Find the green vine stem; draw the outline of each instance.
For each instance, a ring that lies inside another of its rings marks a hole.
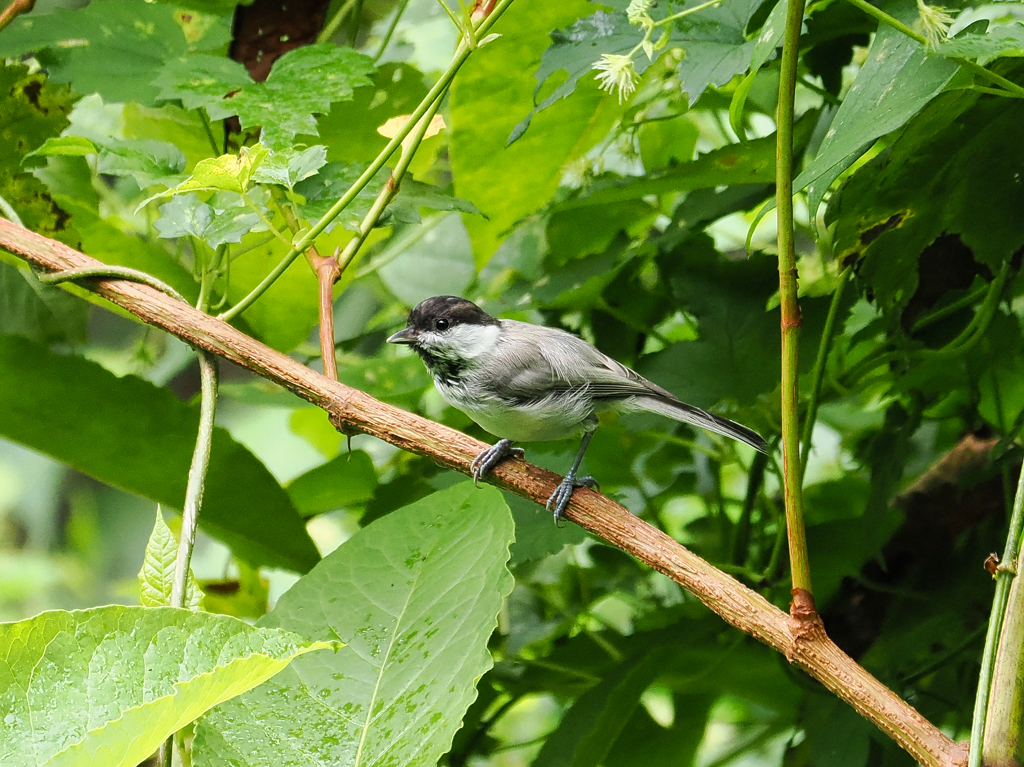
[[[197,349],[201,384],[200,419],[196,445],[190,467],[182,516],[181,530],[172,584],[171,607],[184,607],[189,568],[197,530],[198,516],[201,506],[213,435],[217,400],[218,378],[217,358],[204,350]]]
[[[947,57],[953,62],[969,70],[979,77],[999,86],[1002,90],[997,93],[1007,97],[1024,98],[1024,87],[1017,84],[972,61],[959,57]],[[882,23],[888,25],[924,46],[929,46],[925,36],[864,0],[846,0],[850,3]]]
[[[987,720],[990,710],[990,698],[1005,702],[1006,693],[1019,692],[1021,681],[1019,675],[1020,669],[1010,669],[1011,683],[994,691],[994,671],[998,662],[1016,656],[1019,662],[1023,627],[1019,615],[1010,616],[1009,625],[1013,628],[1005,639],[1009,640],[1005,646],[1000,640],[1004,623],[1007,618],[1010,593],[1020,564],[1017,560],[1021,549],[1021,538],[1024,531],[1024,468],[1021,469],[1003,555],[994,575],[996,585],[982,659],[972,723],[968,767],[980,767],[983,763],[983,743],[992,749],[1006,749],[1006,743],[999,744],[987,736]],[[1020,700],[1015,706],[1011,704],[1008,712],[1012,715],[1014,708],[1019,718]],[[1019,585],[1015,590],[1018,604],[1024,598]],[[984,762],[994,764],[1009,764],[1014,763],[990,761],[990,755],[986,753]],[[1003,730],[1007,720],[1000,719],[999,729]],[[1007,713],[1005,707],[999,707],[1000,713]]]
[[[799,447],[798,401],[798,346],[801,318],[797,299],[798,277],[795,260],[793,198],[793,137],[795,89],[797,77],[798,45],[804,14],[805,0],[788,0],[787,16],[780,68],[776,166],[776,186],[781,313],[782,357],[781,392],[783,484],[791,566],[793,599],[791,613],[796,619],[809,625],[815,623],[817,614],[814,606],[803,516],[802,475]]]
[[[351,263],[359,249],[363,244],[384,211],[397,194],[402,180],[419,146],[424,139],[431,122],[441,103],[440,96],[421,117],[403,145],[401,155],[387,182],[360,224],[359,230],[347,244],[337,259],[339,277]]]
[[[271,286],[302,252],[307,250],[313,242],[370,181],[399,147],[421,118],[443,94],[475,48],[464,39],[460,43],[449,66],[413,112],[408,121],[346,192],[324,215],[318,222],[292,243],[291,249],[261,282],[246,296],[231,308],[217,317],[223,320],[228,321],[243,312]],[[508,8],[513,0],[500,0],[488,16],[481,20],[475,29],[475,36],[484,35]]]
[[[109,266],[101,267],[86,267],[71,269],[49,274],[37,273],[38,278],[43,284],[55,285],[69,281],[75,281],[83,279],[122,279],[147,285],[160,291],[180,301],[185,301],[184,297],[175,289],[158,279],[144,272],[125,267]]]
[[[819,400],[824,376],[825,366],[830,348],[832,335],[845,288],[852,274],[852,269],[848,267],[841,273],[838,285],[833,294],[812,373],[812,382],[802,437],[801,472],[801,484],[805,475],[807,463],[811,448],[813,431],[816,420]]]
[[[23,227],[23,224],[15,209],[9,204],[7,200],[0,196],[0,213],[9,220]]]

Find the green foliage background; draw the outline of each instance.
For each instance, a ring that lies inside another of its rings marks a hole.
[[[323,414],[260,379],[226,369],[194,569],[208,609],[347,648],[309,652],[271,681],[207,713],[194,728],[196,764],[311,764],[307,759],[453,765],[907,765],[909,756],[775,653],[728,627],[675,584],[573,526],[555,530],[545,510],[489,488],[475,492],[460,476],[367,437],[354,437],[352,454]],[[1020,82],[1024,4],[962,4],[950,40],[929,48],[841,1],[811,4],[802,36],[797,105],[802,407],[819,365],[823,382],[806,475],[806,510],[814,592],[831,637],[954,739],[966,738],[992,586],[981,562],[1003,542],[1021,455],[1015,441],[1024,420],[1022,102],[996,93],[949,57],[968,57]],[[570,329],[689,402],[739,420],[774,440],[779,432],[779,321],[773,215],[755,216],[773,197],[775,99],[784,4],[726,0],[655,31],[653,53],[635,52],[636,94],[603,93],[591,70],[602,54],[628,55],[642,39],[623,2],[516,0],[459,72],[441,109],[447,129],[421,144],[399,194],[335,289],[335,342],[342,382],[485,439],[491,438],[440,399],[418,359],[383,343],[413,304],[433,294],[464,294],[494,314]],[[244,298],[288,252],[289,224],[313,225],[385,147],[377,127],[414,109],[450,61],[458,31],[433,0],[353,2],[335,38],[286,52],[259,83],[227,55],[235,3],[96,0],[83,7],[42,7],[0,31],[0,195],[29,227],[105,262],[150,272],[196,302],[202,273],[215,268],[210,311],[223,311]],[[138,602],[136,579],[157,503],[179,509],[198,418],[194,355],[77,288],[44,287],[18,259],[0,252],[0,619],[0,643],[8,653],[41,611]],[[603,422],[584,461],[607,494],[783,608],[790,594],[777,461],[658,418],[636,416]],[[316,277],[301,257],[235,324],[269,345],[319,368]],[[322,255],[348,242],[387,178],[385,168],[316,241]],[[67,638],[83,626],[136,619],[127,607],[111,613],[58,613]],[[527,445],[529,460],[564,473],[574,444]],[[211,693],[199,700],[149,699],[196,716],[224,698]],[[881,8],[912,27],[920,11],[910,0],[892,0]],[[214,666],[235,669],[270,639],[258,637]],[[279,665],[315,646],[293,643],[268,654]],[[649,9],[655,22],[697,4],[666,2]],[[822,339],[830,309],[836,331]]]

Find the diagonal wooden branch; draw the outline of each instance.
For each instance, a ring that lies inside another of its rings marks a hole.
[[[590,490],[576,491],[566,517],[677,581],[727,622],[782,653],[893,738],[920,763],[929,767],[953,767],[966,764],[966,748],[950,739],[836,646],[820,627],[796,643],[790,617],[762,597],[612,501]],[[464,473],[484,444],[459,432],[378,401],[368,395],[334,381],[269,348],[231,326],[142,284],[108,279],[88,285],[95,292],[145,321],[283,386],[326,411],[338,428],[356,429]],[[98,261],[0,218],[0,246],[42,270],[51,271],[98,265]],[[542,505],[561,479],[557,475],[518,459],[500,463],[493,475],[494,483]]]

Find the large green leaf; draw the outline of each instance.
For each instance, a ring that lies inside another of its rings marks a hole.
[[[794,179],[794,189],[799,190],[810,187],[810,210],[815,211],[832,183],[877,139],[900,128],[941,92],[957,71],[957,65],[945,59],[929,56],[923,46],[888,26],[882,26],[877,32],[865,62],[835,116],[813,161]]]
[[[95,0],[86,7],[74,10],[59,8],[48,14],[21,16],[0,37],[0,57],[16,57],[33,51],[55,82],[71,84],[78,93],[100,93],[107,102],[133,101],[152,106],[159,92],[152,82],[166,61],[193,51],[209,51],[230,41],[229,23],[225,17],[184,11],[170,6],[125,0]]]
[[[198,423],[198,409],[181,402],[170,393],[132,375],[119,378],[97,364],[72,356],[61,356],[19,337],[0,335],[0,435],[52,457],[98,479],[176,509],[182,504]],[[289,497],[261,463],[224,430],[216,430],[200,522],[202,528],[229,544],[239,556],[251,561],[301,571],[309,570],[320,557]]]
[[[188,109],[204,108],[212,120],[237,115],[244,130],[262,126],[261,141],[271,149],[287,149],[298,133],[317,135],[317,123],[312,115],[327,113],[332,103],[351,100],[355,88],[372,84],[367,76],[375,70],[370,59],[350,48],[324,43],[295,48],[278,58],[265,82],[253,82],[240,63],[212,56],[193,56],[168,63],[157,80],[161,98],[181,100]]]
[[[109,606],[74,612],[51,611],[17,623],[0,624],[0,710],[5,712],[3,736],[0,740],[0,761],[7,767],[75,767],[79,765],[131,767],[148,758],[164,739],[214,706],[261,683],[284,668],[292,658],[312,650],[337,646],[331,641],[309,642],[285,630],[253,627],[235,618],[174,608]]]
[[[836,250],[846,255],[859,253],[863,261],[858,274],[870,284],[881,304],[905,304],[915,292],[920,278],[918,259],[923,250],[941,235],[956,235],[972,252],[974,259],[995,270],[1024,244],[1024,233],[1019,224],[1019,213],[1024,205],[1024,154],[1015,133],[1024,115],[1024,105],[1017,101],[959,93],[946,94],[917,118],[890,148],[856,172],[829,206],[828,222],[836,221]]]
[[[599,767],[629,720],[643,693],[663,669],[672,651],[670,647],[660,646],[648,653],[625,661],[595,687],[582,695],[567,712],[558,729],[546,741],[540,753],[533,763],[537,767]]]
[[[197,767],[261,765],[433,765],[447,749],[474,694],[476,681],[492,664],[486,646],[503,599],[513,587],[505,565],[513,532],[510,514],[498,490],[463,482],[383,517],[357,533],[283,595],[274,611],[261,619],[260,625],[287,627],[313,638],[341,638],[349,644],[335,655],[320,654],[291,667],[282,676],[212,711],[197,727],[193,758]]]
[[[606,99],[593,80],[581,85],[573,99],[562,100],[535,118],[528,134],[506,149],[505,143],[515,125],[534,108],[534,85],[525,77],[509,75],[534,70],[549,40],[548,33],[594,11],[592,6],[579,0],[551,4],[542,0],[517,0],[494,26],[503,36],[477,51],[460,71],[451,90],[451,161],[456,195],[473,203],[487,218],[464,216],[478,265],[487,261],[514,223],[543,206],[558,187],[565,163],[581,155],[605,135],[621,111],[614,98]],[[514,179],[514,183],[496,183],[496,179]]]
[[[88,315],[86,303],[60,289],[44,285],[25,267],[20,268],[0,262],[0,335],[19,335],[41,343],[66,342],[77,344],[85,341]]]

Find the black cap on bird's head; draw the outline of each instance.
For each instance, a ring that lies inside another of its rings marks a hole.
[[[435,296],[422,301],[409,314],[407,326],[387,339],[388,343],[416,345],[418,336],[426,332],[443,333],[458,325],[498,325],[499,321],[485,312],[472,302],[464,298],[453,296]]]

